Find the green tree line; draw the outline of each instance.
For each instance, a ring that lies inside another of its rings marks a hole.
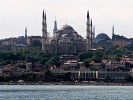
[[[57,67],[60,66],[59,57],[60,56],[56,56],[51,54],[46,54],[43,52],[42,52],[41,48],[37,47],[39,48],[32,48],[34,47],[31,48],[17,49],[13,51],[0,51],[0,66],[2,66],[8,64],[14,64],[18,61],[25,61],[35,63],[39,63],[45,65],[56,65]]]

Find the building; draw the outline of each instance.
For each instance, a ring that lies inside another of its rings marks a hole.
[[[93,39],[93,47],[95,48],[99,48],[108,49],[115,48],[116,44],[115,46],[114,44],[107,34],[105,33],[101,33],[97,35],[95,39]]]
[[[129,72],[125,72],[111,71],[97,71],[83,70],[70,70],[66,71],[62,69],[53,69],[51,70],[50,70],[52,74],[56,77],[57,76],[62,76],[66,73],[71,73],[71,80],[76,81],[76,80],[81,81],[95,81],[97,80],[102,81],[106,81],[108,79],[112,80],[110,81],[121,82],[125,82],[127,77],[131,74],[133,74]]]
[[[67,24],[62,26],[61,28],[57,29],[57,21],[54,22],[53,36],[52,37],[48,37],[47,27],[46,16],[46,11],[44,15],[44,11],[43,10],[43,14],[42,18],[43,16],[42,29],[42,51],[44,51],[44,53],[57,54],[62,55],[66,54],[69,55],[76,54],[80,52],[87,51],[91,49],[92,49],[92,40],[94,36],[94,30],[92,24],[92,20],[90,20],[89,12],[87,12],[87,24],[86,22],[87,28],[87,32],[86,39],[85,39],[75,31],[73,27]]]
[[[113,25],[112,32],[112,41],[114,45],[121,47],[123,47],[127,45],[127,38],[123,36],[117,35],[114,33],[114,27]]]
[[[64,63],[62,67],[64,68],[62,69],[71,70],[76,70],[80,69],[81,66],[84,66],[83,62],[79,62],[75,60],[69,60],[71,61],[66,61],[68,62]]]
[[[42,43],[42,37],[40,36],[28,36],[26,39],[26,44],[30,46],[31,46],[35,43],[42,44],[41,41]]]

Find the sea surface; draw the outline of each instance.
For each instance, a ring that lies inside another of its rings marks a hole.
[[[68,85],[0,85],[0,100],[133,100],[133,86],[88,86],[72,85],[74,86]]]

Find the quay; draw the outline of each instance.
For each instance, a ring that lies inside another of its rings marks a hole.
[[[0,85],[83,85],[98,86],[133,86],[133,83],[128,83],[124,82],[118,83],[120,82],[116,83],[110,82],[112,83],[108,82],[107,83],[103,82],[91,82],[93,83],[89,82],[0,82]]]

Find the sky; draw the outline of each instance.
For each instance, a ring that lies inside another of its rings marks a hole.
[[[28,36],[35,35],[41,35],[42,33],[42,15],[43,9],[46,10],[47,18],[47,25],[49,34],[51,37],[53,30],[55,17],[56,17],[58,28],[62,26],[67,23],[69,25],[73,27],[78,33],[84,37],[86,36],[86,19],[88,9],[90,13],[90,17],[91,17],[93,21],[93,25],[95,25],[96,31],[96,35],[103,32],[106,33],[110,38],[112,34],[112,30],[113,24],[115,29],[115,34],[123,35],[129,38],[133,37],[133,0],[0,0],[0,39],[4,39],[5,38],[23,36],[25,31],[25,27],[27,27],[28,32]]]

